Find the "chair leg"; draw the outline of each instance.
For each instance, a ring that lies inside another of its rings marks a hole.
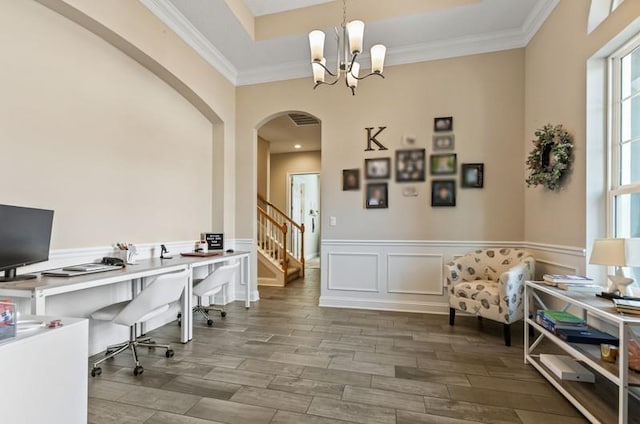
[[[449,315],[449,323],[452,327],[454,325],[455,319],[455,310],[454,308],[450,308]]]
[[[504,336],[505,346],[511,346],[511,324],[505,324],[507,323],[503,324],[503,328]]]

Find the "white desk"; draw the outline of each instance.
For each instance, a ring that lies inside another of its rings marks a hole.
[[[183,257],[178,254],[171,259],[152,258],[138,261],[137,265],[130,265],[120,270],[85,275],[74,277],[46,277],[39,275],[37,279],[5,283],[0,283],[0,296],[6,297],[31,299],[31,313],[35,315],[46,315],[46,301],[48,297],[128,281],[136,282],[142,281],[146,278],[168,273],[185,270],[191,271],[181,306],[183,321],[181,328],[181,342],[185,343],[192,339],[192,293],[193,271],[197,267],[231,261],[238,260],[242,262],[240,279],[245,285],[245,307],[250,308],[250,252],[236,252],[207,257]]]
[[[88,319],[33,316],[23,316],[22,319],[31,319],[49,322],[54,319],[61,319],[63,327],[51,329],[45,327],[19,333],[15,338],[0,342],[0,373],[3,387],[0,399],[2,423],[48,423],[87,424],[88,376],[87,362],[88,332]]]

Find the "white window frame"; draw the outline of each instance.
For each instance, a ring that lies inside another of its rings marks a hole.
[[[622,185],[620,175],[621,171],[620,166],[621,153],[620,149],[621,143],[621,111],[622,107],[621,94],[622,71],[621,66],[621,59],[640,47],[640,33],[609,57],[609,102],[608,125],[608,144],[607,148],[608,156],[608,170],[607,214],[607,237],[616,237],[616,197],[622,195],[640,193],[640,182]],[[628,142],[637,142],[637,138]]]

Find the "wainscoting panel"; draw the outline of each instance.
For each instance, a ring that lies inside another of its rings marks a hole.
[[[444,291],[443,264],[476,249],[506,247],[527,249],[537,258],[536,279],[541,279],[542,273],[576,273],[581,274],[585,272],[585,249],[577,247],[550,245],[517,241],[449,241],[399,240],[322,240],[320,306],[388,310],[428,313],[448,313],[449,306]]]
[[[360,292],[379,292],[380,255],[375,253],[349,252],[333,252],[328,255],[328,290],[334,290]]]
[[[411,253],[389,253],[387,256],[387,280],[388,282],[387,293],[395,293],[425,295],[443,295],[443,255],[439,254]]]

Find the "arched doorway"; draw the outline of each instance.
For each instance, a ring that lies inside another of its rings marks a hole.
[[[260,287],[272,286],[283,287],[292,284],[306,284],[310,278],[319,282],[319,265],[321,234],[320,216],[321,212],[320,184],[321,180],[321,121],[310,114],[298,111],[290,111],[272,115],[256,127],[257,137],[256,181],[258,204],[256,212],[257,229],[258,283]]]

